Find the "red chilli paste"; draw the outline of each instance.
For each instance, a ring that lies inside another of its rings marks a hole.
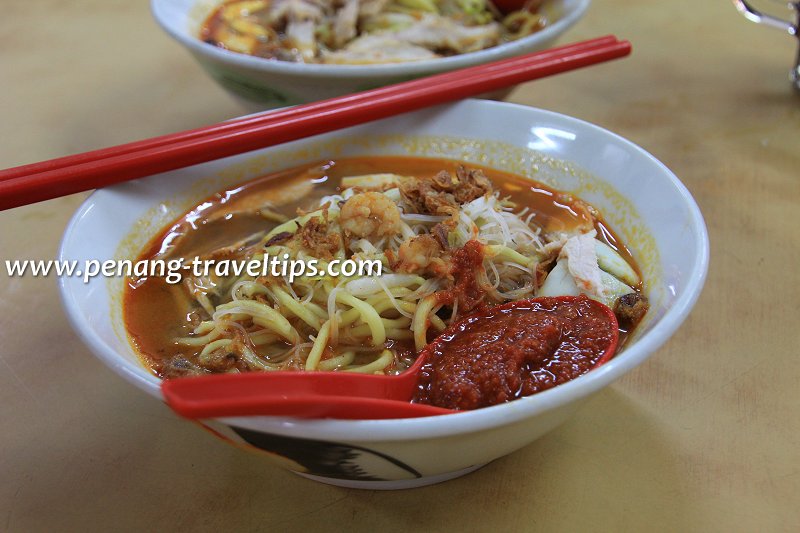
[[[578,377],[610,358],[615,351],[618,339],[618,326],[614,314],[607,306],[583,296],[542,297],[514,302],[479,310],[456,323],[425,349],[426,361],[423,367],[414,401],[457,410],[469,410],[504,403],[548,389]]]

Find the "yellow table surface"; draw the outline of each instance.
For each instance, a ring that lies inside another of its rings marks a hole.
[[[211,438],[103,367],[73,333],[61,308],[55,279],[10,278],[0,271],[0,531],[230,529],[243,530],[423,530],[799,531],[800,515],[800,97],[789,86],[787,74],[795,49],[790,36],[746,22],[727,0],[641,2],[596,0],[585,17],[564,40],[614,33],[634,42],[634,55],[628,59],[520,86],[509,100],[562,112],[602,125],[638,143],[668,165],[692,191],[706,218],[711,240],[711,266],[704,294],[679,333],[647,362],[589,401],[576,417],[533,444],[466,477],[426,488],[396,492],[349,491],[308,481]],[[0,26],[0,168],[212,123],[244,112],[150,18],[147,2],[114,0],[4,1]],[[0,259],[53,259],[64,225],[83,198],[82,194],[0,213]]]

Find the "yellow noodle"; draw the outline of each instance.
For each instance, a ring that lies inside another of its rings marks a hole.
[[[309,353],[305,363],[305,371],[315,370],[321,359],[321,357],[327,345],[330,334],[331,323],[330,320],[324,323],[319,331],[319,333],[314,341],[311,351]]]
[[[229,339],[221,339],[208,343],[201,351],[199,356],[204,356],[209,354],[222,347],[226,347],[232,343],[233,341]]]
[[[174,340],[176,343],[186,346],[202,346],[214,341],[223,334],[222,329],[215,328],[205,335],[197,337],[180,337]]]
[[[411,328],[413,333],[415,344],[415,349],[419,352],[427,343],[427,330],[430,322],[429,317],[432,313],[437,301],[435,295],[429,295],[421,300],[417,307],[412,321]]]
[[[262,330],[255,333],[248,334],[250,341],[256,346],[274,343],[280,339],[280,337],[268,331]]]
[[[382,345],[386,340],[385,330],[380,316],[373,307],[349,294],[344,292],[339,292],[335,295],[337,301],[359,310],[361,316],[361,320],[369,326],[373,345]]]
[[[367,364],[344,369],[345,372],[367,373],[370,374],[383,371],[386,368],[391,365],[394,360],[394,356],[390,349],[384,349],[379,358],[374,361]]]
[[[218,306],[215,315],[226,314],[225,311],[232,310],[231,313],[239,313],[244,311],[251,316],[254,323],[272,331],[279,335],[288,341],[294,343],[298,343],[300,339],[299,333],[295,329],[281,313],[261,303],[248,300],[232,302]]]
[[[335,357],[320,361],[316,368],[319,370],[329,371],[344,367],[351,364],[355,357],[355,351],[347,351]]]
[[[400,319],[381,319],[388,338],[395,338],[387,332],[391,331],[408,331],[408,329],[411,324],[411,320],[404,317]],[[369,337],[371,333],[371,329],[369,324],[361,323],[363,324],[356,324],[345,331],[350,336],[363,339]]]
[[[251,367],[258,369],[270,371],[279,370],[282,366],[279,364],[264,361],[254,352],[248,346],[244,345],[241,348],[241,355],[244,361]]]
[[[413,332],[407,328],[402,329],[387,329],[386,331],[387,337],[396,340],[410,340],[414,338]]]
[[[217,327],[217,325],[213,320],[208,320],[200,323],[193,331],[194,334],[197,335],[205,334]]]
[[[442,331],[447,328],[445,323],[439,316],[432,312],[429,317],[432,326],[439,331]]]
[[[306,306],[304,306],[282,289],[278,287],[272,287],[272,291],[278,303],[303,321],[318,332],[323,322]]]

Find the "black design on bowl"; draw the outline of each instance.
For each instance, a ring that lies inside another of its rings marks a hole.
[[[291,437],[259,432],[237,427],[230,427],[233,431],[249,444],[265,451],[285,457],[297,463],[306,469],[305,473],[317,476],[339,479],[366,481],[387,481],[399,479],[413,479],[423,477],[418,471],[401,461],[383,453],[355,445]]]

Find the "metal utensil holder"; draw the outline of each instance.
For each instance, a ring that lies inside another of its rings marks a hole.
[[[796,89],[800,90],[800,1],[788,2],[784,1],[780,2],[793,11],[794,21],[785,20],[762,12],[753,7],[749,1],[743,0],[733,0],[733,3],[739,12],[749,20],[761,24],[776,28],[789,34],[798,40],[798,49],[794,65],[790,74],[791,81]]]

